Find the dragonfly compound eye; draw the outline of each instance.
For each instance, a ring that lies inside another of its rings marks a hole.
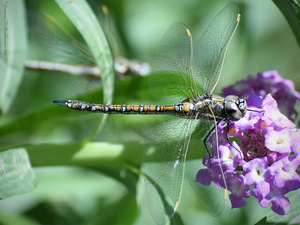
[[[247,110],[247,104],[246,100],[242,99],[238,99],[236,103],[239,109],[242,113],[242,116],[244,116]]]
[[[224,103],[224,108],[227,115],[230,120],[236,121],[243,117],[245,114],[247,110],[247,104],[245,100],[244,99],[240,99],[238,96],[232,95],[228,95],[230,96],[226,96]]]

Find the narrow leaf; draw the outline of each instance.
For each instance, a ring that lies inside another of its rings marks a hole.
[[[18,88],[21,82],[23,74],[24,64],[26,57],[27,44],[26,33],[25,14],[24,5],[23,1],[16,1],[0,0],[0,9],[1,13],[0,24],[0,112],[7,112],[15,98],[18,91]]]
[[[273,0],[273,1],[277,6],[285,17],[286,19],[293,31],[298,43],[299,46],[300,44],[300,6],[299,1],[287,1],[277,0]]]
[[[85,0],[68,1],[64,0],[55,0],[61,8],[66,14],[76,27],[83,37],[91,51],[95,59],[98,66],[102,72],[101,77],[102,77],[103,91],[104,96],[103,98],[104,104],[111,104],[113,95],[114,75],[114,71],[113,66],[114,64],[112,54],[107,40],[104,31],[97,20],[95,15],[90,7]],[[101,125],[103,125],[103,121],[105,121],[106,115],[102,119]],[[97,133],[100,127],[93,133]]]

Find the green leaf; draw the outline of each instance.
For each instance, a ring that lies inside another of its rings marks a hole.
[[[135,142],[116,143],[100,142],[90,142],[84,145],[80,142],[75,143],[61,144],[52,144],[36,145],[28,146],[27,149],[29,155],[33,166],[42,166],[65,165],[77,165],[89,167],[95,167],[104,166],[117,168],[122,166],[123,163],[137,164],[141,162],[141,151],[140,151],[142,144]]]
[[[174,225],[184,225],[184,224],[179,213],[176,212],[172,218],[171,219],[171,224]]]
[[[134,195],[131,194],[133,193],[127,193],[127,194],[109,204],[108,203],[105,207],[101,208],[101,214],[96,214],[92,219],[92,223],[100,225],[112,224],[119,225],[134,224],[134,222],[138,213],[137,205],[135,201]],[[118,216],[116,216],[116,212],[118,212]]]
[[[83,37],[91,51],[99,68],[102,73],[101,75],[103,87],[103,98],[104,104],[111,104],[112,102],[114,86],[114,64],[112,54],[104,31],[97,20],[95,15],[90,7],[85,0],[70,1],[60,0],[55,0],[61,8],[67,15],[76,27]],[[106,116],[104,116],[101,125],[105,120]],[[97,133],[100,127],[93,133]]]
[[[29,218],[22,215],[16,214],[18,213],[13,213],[4,211],[0,211],[0,224],[14,224],[31,225],[39,225],[41,224],[37,222],[33,219],[29,219]]]
[[[289,196],[293,196],[289,198],[291,203],[291,207],[289,211],[286,215],[279,215],[274,212],[270,212],[269,214],[257,223],[258,224],[272,224],[276,225],[285,224],[299,224],[300,222],[300,190],[296,190],[289,194]]]
[[[11,196],[28,192],[34,189],[37,184],[37,179],[32,169],[26,150],[22,148],[17,149],[11,149],[7,151],[0,153],[0,198],[6,198]]]
[[[283,15],[284,15],[286,19],[293,31],[298,43],[299,46],[300,44],[300,6],[299,1],[291,0],[287,1],[277,0],[273,0],[273,1],[281,11]]]
[[[7,112],[14,100],[18,91],[19,86],[21,82],[23,74],[24,64],[26,57],[27,46],[25,18],[25,13],[23,1],[16,1],[0,0],[0,9],[1,13],[0,24],[0,89],[0,112]]]

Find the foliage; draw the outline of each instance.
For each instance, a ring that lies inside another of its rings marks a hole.
[[[0,189],[5,188],[7,192],[1,191],[0,208],[0,224],[132,224],[145,222],[137,220],[141,206],[136,200],[140,198],[139,171],[143,147],[142,143],[147,136],[147,130],[168,118],[153,116],[124,116],[112,115],[103,123],[103,115],[76,112],[51,104],[52,99],[76,99],[99,103],[112,101],[119,104],[155,104],[149,90],[147,77],[127,77],[114,83],[115,76],[112,70],[112,55],[119,55],[150,62],[165,30],[176,20],[188,25],[197,38],[216,13],[225,5],[224,1],[211,2],[207,1],[143,1],[134,0],[112,1],[103,1],[109,8],[112,21],[99,12],[101,7],[98,1],[59,1],[42,1],[28,0],[23,4],[13,5],[12,1],[1,0],[1,15],[0,100],[1,115],[0,120],[0,184]],[[246,75],[275,68],[296,82],[296,90],[300,82],[297,43],[290,29],[272,2],[253,1],[249,2],[239,1],[242,9],[241,27],[229,50],[222,77],[216,91]],[[39,48],[35,42],[27,42],[25,34],[31,32],[30,26],[24,24],[26,14],[31,14],[34,9],[51,15],[73,36],[86,43],[99,67],[104,68],[107,73],[101,81],[84,77],[77,77],[50,71],[23,71],[22,66],[27,51],[28,58],[47,56],[49,49],[56,49],[55,43],[42,36],[49,45]],[[254,199],[249,199],[246,208],[231,210],[227,205],[224,212],[216,217],[212,217],[207,213],[205,203],[199,203],[193,194],[191,189],[188,185],[183,194],[183,200],[173,223],[196,224],[200,221],[204,224],[253,224],[267,215],[269,221],[279,221],[273,214],[266,215],[271,209],[260,209]],[[282,221],[286,223],[298,221],[296,215]],[[119,46],[114,45],[112,34],[118,37]],[[299,202],[296,195],[291,201],[291,210],[295,213],[292,202]],[[104,36],[102,29],[112,23]],[[4,56],[3,48],[7,48],[8,57]],[[4,42],[5,28],[9,31]],[[3,176],[7,171],[14,176]],[[94,135],[100,126],[99,135]],[[107,36],[110,41],[110,48],[107,43]],[[102,23],[98,23],[99,16]]]

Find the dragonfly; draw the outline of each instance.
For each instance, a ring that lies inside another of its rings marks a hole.
[[[199,149],[189,147],[193,135],[198,132],[200,138],[209,153],[206,141],[213,133],[218,141],[218,135],[215,131],[219,121],[236,121],[243,117],[247,110],[247,104],[245,100],[233,95],[222,97],[212,94],[219,80],[227,49],[240,20],[240,7],[234,3],[230,3],[216,16],[195,45],[193,45],[191,32],[186,26],[180,23],[176,23],[171,26],[163,37],[151,67],[152,72],[149,78],[150,88],[154,95],[157,105],[111,105],[97,104],[74,100],[56,100],[52,102],[76,110],[112,114],[168,115],[176,117],[161,123],[152,129],[149,134],[149,139],[151,143],[145,152],[142,170],[144,177],[149,208],[153,218],[157,224],[165,224],[172,218],[179,206],[183,185],[185,170],[193,171],[188,177],[196,192],[200,190],[195,182],[196,172],[195,168],[201,164],[186,162],[188,150],[199,154]]]

